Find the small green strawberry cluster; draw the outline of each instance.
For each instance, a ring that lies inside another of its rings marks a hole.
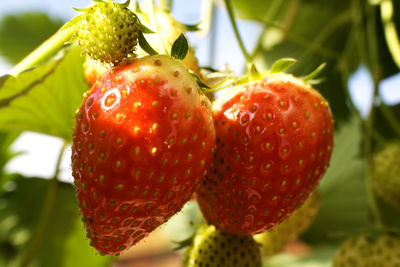
[[[388,234],[384,234],[377,237],[372,237],[365,235],[358,235],[350,238],[341,245],[334,258],[333,266],[336,267],[358,266],[369,267],[393,267],[400,266],[400,238]]]
[[[373,180],[373,184],[375,192],[379,196],[390,205],[400,210],[400,146],[400,142],[392,142],[383,149],[376,154],[374,158]]]
[[[91,88],[84,96],[81,107],[77,110],[72,149],[72,172],[84,222],[92,245],[102,254],[118,254],[137,243],[179,211],[195,192],[201,210],[209,226],[199,229],[187,251],[185,261],[187,266],[261,266],[260,241],[264,255],[271,255],[280,251],[309,226],[318,209],[318,196],[312,192],[328,168],[333,146],[333,118],[327,101],[308,82],[282,72],[295,61],[291,59],[278,60],[266,74],[252,73],[236,80],[227,93],[212,103],[204,94],[206,86],[196,74],[200,72],[196,60],[187,54],[193,53],[182,33],[184,27],[163,11],[155,14],[164,25],[160,40],[144,39],[143,33],[150,32],[128,8],[129,2],[122,4],[98,0],[97,4],[83,11],[77,23],[79,43],[91,59],[103,62],[100,68],[90,68],[90,61],[86,62]],[[157,54],[153,48],[170,50],[170,56]],[[138,57],[131,56],[137,44],[141,47],[138,51]],[[146,16],[142,14],[141,19],[146,22]]]

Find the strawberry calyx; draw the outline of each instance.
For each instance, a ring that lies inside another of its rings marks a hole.
[[[248,65],[248,73],[240,77],[236,76],[231,72],[227,72],[213,71],[207,75],[207,78],[211,80],[215,79],[219,80],[217,82],[213,83],[213,85],[209,87],[205,87],[205,92],[210,93],[219,91],[226,88],[235,86],[243,84],[250,82],[261,80],[266,76],[271,74],[282,73],[284,72],[295,63],[298,61],[293,58],[282,58],[275,61],[272,65],[270,69],[264,72],[259,72],[254,64],[252,63]],[[306,83],[311,85],[316,84],[323,82],[323,79],[317,79],[318,74],[319,75],[326,65],[326,63],[323,63],[310,73],[302,77],[298,78]]]

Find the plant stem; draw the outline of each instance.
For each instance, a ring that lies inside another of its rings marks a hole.
[[[264,16],[265,20],[272,21],[274,21],[276,16],[280,9],[283,3],[284,4],[286,3],[283,1],[274,1],[271,6],[266,12]],[[264,22],[263,25],[263,29],[257,40],[255,47],[250,55],[250,59],[253,61],[255,57],[259,51],[262,47],[264,38],[267,32],[268,26],[266,22]],[[294,1],[300,1],[298,0],[291,0],[291,3],[289,9],[290,12],[292,6],[293,6]]]
[[[376,108],[376,101],[379,96],[378,91],[378,87],[380,79],[380,66],[378,54],[378,47],[376,39],[377,34],[376,27],[376,14],[374,9],[371,5],[367,5],[366,10],[367,20],[366,35],[367,42],[366,42],[368,54],[368,64],[372,74],[374,86],[373,93],[373,100],[370,112],[365,124],[365,143],[366,165],[366,178],[367,194],[371,211],[374,219],[375,225],[378,229],[383,229],[383,221],[373,188],[373,170],[374,166],[373,153],[373,144],[372,140],[374,127],[374,115]]]
[[[400,137],[400,124],[398,120],[389,107],[382,102],[380,103],[379,109],[384,117],[395,133]]]
[[[58,177],[60,170],[61,161],[65,150],[68,143],[64,143],[59,154],[54,175],[50,182],[44,204],[43,204],[38,224],[32,236],[32,238],[26,250],[27,251],[22,258],[20,265],[22,267],[28,266],[32,259],[33,259],[43,240],[46,229],[51,219],[52,213],[54,209],[58,187]]]
[[[68,28],[62,29],[58,31],[52,36],[33,51],[21,61],[10,70],[9,74],[15,76],[28,69],[33,67],[39,63],[53,55],[56,52],[65,44],[65,42],[69,41],[75,32],[75,27],[70,27]]]
[[[235,19],[234,12],[232,7],[231,0],[224,0],[228,13],[231,24],[233,29],[240,48],[243,55],[245,59],[247,64],[251,64],[251,58],[249,54],[246,50],[242,39],[240,36],[237,25]]]

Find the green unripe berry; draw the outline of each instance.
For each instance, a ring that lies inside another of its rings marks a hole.
[[[79,43],[84,53],[88,54],[92,59],[99,60],[103,63],[108,63],[117,64],[122,62],[135,51],[140,29],[140,23],[136,15],[123,4],[119,4],[112,1],[96,1],[96,4],[84,10],[80,16],[80,20],[77,25]]]
[[[375,192],[385,201],[395,207],[400,209],[400,148],[400,142],[393,142],[388,144],[385,148],[377,153],[374,157],[373,180],[373,184]]]
[[[258,245],[251,236],[242,236],[224,233],[220,231],[213,226],[204,226],[198,230],[192,241],[192,245],[187,250],[184,257],[184,266],[187,267],[216,266],[233,267],[237,266],[244,267],[262,267],[261,254]]]

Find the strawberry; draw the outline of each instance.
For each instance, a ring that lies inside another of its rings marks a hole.
[[[227,233],[251,235],[263,232],[271,229],[300,206],[314,189],[328,167],[333,143],[333,121],[328,102],[307,83],[288,74],[277,73],[268,75],[261,79],[235,87],[213,104],[214,119],[217,137],[217,149],[214,157],[212,170],[206,178],[197,192],[199,205],[207,221]]]
[[[382,150],[377,153],[374,157],[373,182],[374,189],[377,194],[386,202],[396,208],[400,209],[400,146],[400,142],[394,142],[389,144]]]
[[[78,111],[73,135],[72,164],[75,186],[84,220],[92,245],[103,254],[116,254],[133,245],[180,210],[202,181],[210,164],[215,144],[215,131],[212,121],[211,104],[201,91],[194,78],[186,70],[180,62],[167,56],[157,55],[134,60],[129,64],[121,64],[102,76],[85,96],[82,105]]]
[[[358,267],[393,267],[400,266],[400,238],[388,234],[384,234],[375,238],[365,235],[358,235],[350,238],[343,242],[339,249],[334,256],[333,267],[343,267],[347,266]]]
[[[262,266],[261,261],[261,256],[259,246],[252,237],[229,234],[224,233],[218,230],[213,226],[207,226],[199,229],[193,239],[192,244],[186,251],[184,259],[184,267],[199,267],[203,266],[218,267],[253,267]]]
[[[116,3],[111,0],[96,0],[97,4],[87,8],[77,11],[83,11],[77,24],[77,36],[81,47],[83,51],[95,60],[99,60],[104,63],[111,63],[116,64],[121,62],[127,58],[127,56],[131,54],[135,51],[140,30],[140,24],[137,17],[132,11],[127,8],[129,1],[123,4]]]
[[[319,209],[320,201],[318,194],[315,192],[310,195],[310,196],[303,204],[299,209],[295,211],[279,225],[275,227],[270,231],[255,235],[254,238],[257,242],[261,244],[261,249],[262,255],[267,256],[271,256],[276,254],[282,251],[289,243],[295,239],[300,235],[306,231],[313,221]]]

